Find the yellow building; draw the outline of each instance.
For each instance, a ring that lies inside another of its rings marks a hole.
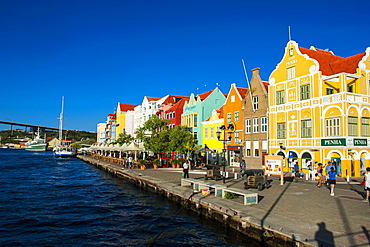
[[[126,128],[126,114],[130,109],[132,112],[137,105],[125,104],[118,103],[118,105],[116,113],[116,136],[115,140],[117,140],[119,138],[119,134],[124,132]]]
[[[223,148],[223,143],[217,139],[217,135],[216,133],[224,123],[222,107],[218,110],[213,110],[211,115],[207,120],[202,122],[202,138],[204,146],[204,147],[207,146],[212,152],[208,154],[208,159],[206,160],[216,160],[217,153],[220,156],[222,152]]]
[[[333,52],[312,47],[309,49],[301,47],[294,41],[288,41],[284,55],[281,61],[270,75],[269,82],[269,152],[285,156],[285,171],[291,171],[294,163],[298,162],[299,168],[308,173],[311,163],[334,161],[338,172],[344,177],[359,177],[366,167],[370,166],[370,78],[370,47],[365,52],[346,58],[334,55]]]

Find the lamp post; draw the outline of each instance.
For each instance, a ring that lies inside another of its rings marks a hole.
[[[222,125],[218,131],[216,132],[218,140],[223,142],[223,148],[222,163],[221,161],[223,168],[223,183],[225,183],[225,176],[226,170],[225,172],[226,162],[226,156],[225,158],[226,152],[226,142],[231,140],[233,131],[235,130],[234,124],[232,123],[231,122],[227,128],[226,127],[225,125]],[[223,139],[221,139],[221,131],[223,131]],[[227,132],[227,139],[226,136],[226,131],[229,130],[231,131]]]

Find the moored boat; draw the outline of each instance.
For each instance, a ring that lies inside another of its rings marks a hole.
[[[31,140],[26,143],[25,144],[25,150],[30,151],[46,151],[48,145],[49,144],[44,141],[46,140],[40,137],[40,132],[38,127],[38,131],[36,133],[36,137],[32,140]]]
[[[76,149],[71,145],[71,141],[66,140],[62,140],[62,130],[63,122],[64,104],[64,95],[62,98],[62,109],[60,114],[59,131],[59,144],[56,145],[53,150],[55,158],[72,158],[76,156]]]

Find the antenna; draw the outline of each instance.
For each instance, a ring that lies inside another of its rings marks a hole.
[[[290,42],[291,40],[291,33],[290,26],[288,26],[288,36]]]
[[[243,59],[242,58],[242,62],[245,75],[249,90],[248,89],[249,93],[249,96],[250,94],[252,109],[254,113],[255,111],[253,104],[253,100],[251,92],[251,88],[247,74],[245,64]]]

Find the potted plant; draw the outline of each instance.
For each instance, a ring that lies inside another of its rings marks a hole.
[[[141,168],[141,170],[145,170],[147,161],[144,159],[139,161]]]
[[[175,159],[171,160],[170,159],[170,163],[172,167],[172,168],[176,168],[176,166],[177,160]]]
[[[181,168],[182,164],[184,163],[184,159],[178,159],[176,163],[176,168]]]
[[[157,169],[160,163],[160,160],[161,159],[157,158],[153,160],[153,165],[154,169]]]

